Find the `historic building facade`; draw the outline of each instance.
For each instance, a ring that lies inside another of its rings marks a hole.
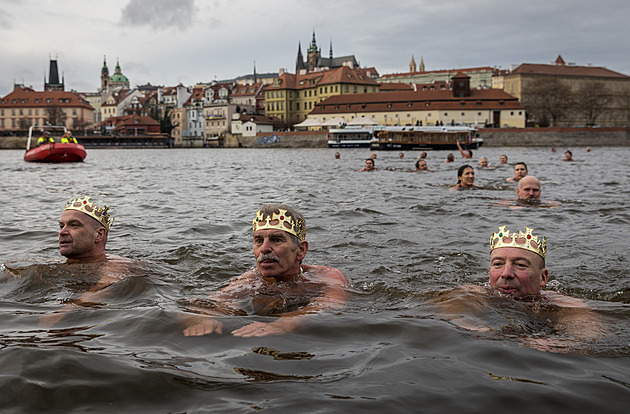
[[[487,89],[492,88],[493,75],[498,70],[490,67],[480,67],[445,70],[426,71],[422,57],[420,63],[416,71],[416,64],[413,55],[409,66],[410,72],[387,74],[383,75],[379,78],[379,82],[384,83],[428,84],[438,82],[449,82],[452,77],[458,73],[464,73],[470,77],[470,87],[473,89]]]
[[[602,93],[603,99],[597,121],[601,126],[616,127],[624,127],[629,126],[630,116],[630,76],[615,72],[604,67],[580,66],[573,64],[567,64],[559,55],[555,62],[551,64],[532,64],[524,63],[509,72],[501,74],[501,78],[504,91],[517,98],[527,108],[528,93],[538,81],[556,79],[568,86],[571,92],[576,94],[585,89],[595,86],[603,89]],[[569,110],[565,118],[560,121],[558,126],[582,126],[589,121],[575,110]]]
[[[359,67],[359,64],[353,55],[334,57],[333,55],[332,40],[330,44],[329,57],[322,57],[321,48],[317,44],[315,32],[313,32],[313,36],[309,47],[307,51],[307,55],[306,60],[304,59],[301,48],[301,44],[298,44],[295,73],[311,72],[338,68],[344,66],[348,66],[352,68]]]
[[[357,118],[366,117],[382,125],[395,126],[413,126],[417,125],[430,126],[444,124],[472,125],[476,126],[483,125],[499,127],[525,127],[525,109],[516,98],[500,90],[492,89],[471,89],[468,75],[460,73],[450,79],[450,88],[431,88],[432,85],[418,85],[415,91],[401,91],[333,96],[316,104],[313,110],[309,113],[308,118],[317,119],[323,123],[334,118],[344,117],[346,124]]]
[[[268,85],[265,90],[265,115],[276,117],[285,122],[287,127],[300,122],[307,118],[308,114],[314,109],[316,104],[332,96],[339,95],[349,95],[373,93],[379,92],[380,84],[373,79],[378,75],[374,68],[364,69],[343,66],[336,69],[314,72],[294,74],[282,72],[272,85]]]
[[[69,128],[83,128],[93,125],[94,117],[94,108],[84,99],[78,93],[62,91],[36,91],[27,87],[17,87],[13,92],[0,99],[0,130],[24,130],[32,126],[48,125],[52,116],[55,118],[55,124],[62,124]],[[57,112],[57,116],[53,116],[53,112]]]

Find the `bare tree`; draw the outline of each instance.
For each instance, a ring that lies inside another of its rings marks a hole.
[[[581,89],[574,94],[575,100],[575,109],[579,119],[584,120],[586,125],[591,125],[596,123],[598,117],[603,113],[611,99],[609,91],[602,82],[588,82]]]
[[[524,87],[522,94],[522,102],[530,116],[542,126],[557,126],[560,121],[568,116],[572,105],[573,97],[570,87],[554,77],[545,77],[533,81]]]
[[[18,125],[19,129],[24,130],[28,130],[32,123],[30,119],[23,117],[18,120]]]
[[[65,125],[66,115],[61,107],[57,105],[48,105],[45,110],[47,121],[49,125]]]
[[[618,94],[619,104],[620,118],[625,121],[626,127],[630,127],[630,90],[624,90],[619,96]]]

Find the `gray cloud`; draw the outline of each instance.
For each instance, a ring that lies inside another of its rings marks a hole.
[[[194,0],[131,0],[123,8],[120,24],[125,26],[130,25],[149,26],[157,30],[165,30],[171,28],[177,28],[182,31],[186,30],[194,19],[198,10],[195,4]]]

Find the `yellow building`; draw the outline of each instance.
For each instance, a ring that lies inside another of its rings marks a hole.
[[[367,69],[352,68],[345,66],[336,69],[296,74],[285,73],[281,72],[271,85],[265,87],[265,115],[279,118],[289,127],[304,120],[318,103],[332,96],[362,94],[379,92],[379,85],[373,78],[378,75],[373,68]]]

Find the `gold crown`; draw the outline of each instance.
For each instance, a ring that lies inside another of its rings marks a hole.
[[[66,205],[65,210],[76,210],[86,214],[98,221],[101,224],[109,231],[113,223],[114,219],[108,212],[109,207],[105,206],[102,208],[90,201],[90,196],[84,195],[75,199],[72,196]]]
[[[279,214],[274,212],[271,217],[268,214],[265,219],[261,210],[258,211],[252,223],[253,228],[253,232],[264,229],[279,229],[294,235],[301,241],[305,240],[306,234],[306,229],[304,224],[304,220],[300,218],[296,219],[289,215],[287,215],[287,210],[279,209],[278,208]],[[271,224],[272,222],[276,222],[276,224]]]
[[[546,244],[547,240],[545,236],[542,236],[542,239],[539,243],[539,236],[532,235],[533,229],[525,226],[525,232],[519,231],[519,233],[512,233],[508,230],[506,230],[506,226],[499,226],[499,233],[493,233],[490,240],[490,251],[503,247],[514,247],[532,251],[545,259],[547,251],[547,247]]]

